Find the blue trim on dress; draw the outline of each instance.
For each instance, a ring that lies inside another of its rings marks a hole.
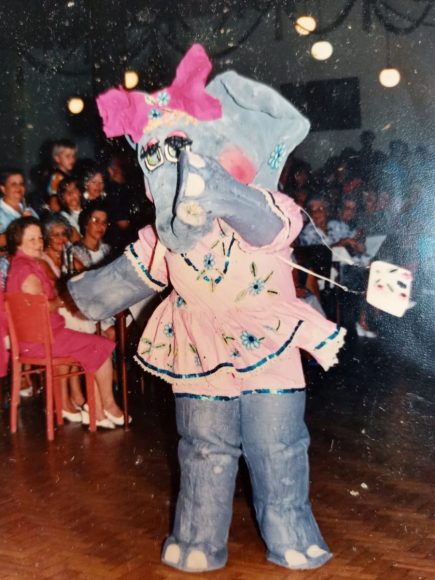
[[[202,378],[213,374],[222,368],[235,368],[233,363],[229,362],[224,362],[219,364],[214,368],[204,372],[180,374],[175,373],[166,369],[161,369],[144,360],[138,352],[136,356],[144,366],[149,368],[152,371],[158,374],[164,375],[176,379],[193,379]],[[276,352],[270,354],[253,364],[247,367],[241,369],[237,368],[235,369],[237,373],[248,373],[263,365],[270,360],[279,356],[288,346],[292,341],[297,331],[303,322],[302,320],[299,320],[294,329],[291,335]]]
[[[291,394],[299,392],[305,392],[305,387],[300,388],[278,389],[260,389],[244,390],[240,393],[243,395],[260,394],[267,394],[280,395]]]
[[[131,253],[137,262],[141,270],[152,283],[162,288],[166,288],[167,284],[155,279],[152,277],[147,269],[141,261],[138,254],[137,253],[134,248],[134,244],[132,243],[131,243],[128,248]]]
[[[324,340],[320,342],[316,347],[315,345],[315,350],[318,350],[322,348],[326,345],[328,341],[333,340],[338,335],[340,331],[340,328],[337,324],[337,326],[333,333]]]
[[[231,401],[239,399],[239,396],[219,396],[203,395],[199,395],[188,393],[175,393],[175,398],[187,398],[200,400],[221,401]]]
[[[199,400],[218,401],[231,401],[239,399],[241,397],[239,395],[235,396],[229,396],[215,395],[217,396],[199,394],[183,393],[175,393],[175,398],[187,398]],[[279,389],[258,389],[242,391],[240,395],[263,394],[281,395],[292,394],[298,392],[305,392],[305,387],[301,388]]]

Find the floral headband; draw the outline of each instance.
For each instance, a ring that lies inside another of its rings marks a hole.
[[[208,94],[205,90],[205,85],[212,68],[211,62],[202,46],[195,43],[189,50],[178,65],[175,79],[170,86],[152,94],[134,91],[128,91],[121,87],[117,89],[110,89],[97,97],[97,106],[103,121],[103,128],[107,137],[116,137],[128,134],[137,144],[146,131],[151,128],[153,124],[167,113],[181,112],[197,120],[205,121],[218,119],[222,117],[222,109],[220,101]]]

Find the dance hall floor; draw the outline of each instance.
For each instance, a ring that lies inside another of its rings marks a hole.
[[[379,341],[357,343],[346,352],[342,366],[327,373],[308,367],[309,393],[307,419],[312,435],[311,458],[311,496],[315,514],[335,557],[320,570],[295,573],[266,562],[264,547],[256,528],[249,501],[250,489],[243,463],[238,480],[229,545],[229,563],[225,569],[207,574],[187,575],[159,564],[161,543],[170,528],[178,482],[174,406],[168,386],[148,377],[143,396],[132,378],[130,404],[134,421],[129,432],[121,430],[91,434],[80,426],[68,425],[57,431],[54,443],[46,442],[40,400],[25,400],[21,405],[19,431],[15,437],[10,436],[7,410],[0,414],[0,579],[108,579],[175,580],[188,578],[226,580],[342,579],[371,580],[435,579],[434,466],[434,378],[432,373],[385,354]]]

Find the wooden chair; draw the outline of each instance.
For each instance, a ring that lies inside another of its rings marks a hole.
[[[78,361],[69,357],[53,357],[52,352],[53,339],[50,322],[48,300],[45,295],[35,295],[18,292],[7,294],[5,304],[11,345],[12,379],[10,417],[10,427],[11,433],[15,433],[17,429],[17,409],[19,401],[21,380],[22,376],[45,373],[47,440],[54,440],[54,416],[53,401],[56,414],[56,421],[58,425],[63,425],[62,409],[60,391],[60,380],[79,375],[85,375],[86,381],[87,400],[89,408],[90,422],[90,431],[96,431],[96,421],[94,383],[94,374],[85,372]],[[42,357],[31,357],[20,352],[19,343],[27,342],[41,344],[43,353]],[[79,367],[78,370],[62,373],[59,367],[63,365]],[[24,370],[21,365],[31,365],[28,369]]]

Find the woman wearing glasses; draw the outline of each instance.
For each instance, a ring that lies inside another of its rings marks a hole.
[[[82,237],[81,241],[74,245],[72,251],[75,271],[79,272],[101,266],[111,260],[111,249],[109,245],[103,241],[109,225],[108,220],[108,214],[104,202],[97,200],[89,202],[78,218]],[[114,318],[109,318],[100,322],[103,334],[112,340],[115,340]]]

